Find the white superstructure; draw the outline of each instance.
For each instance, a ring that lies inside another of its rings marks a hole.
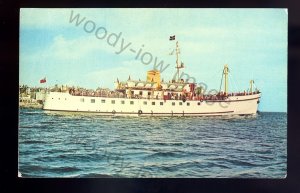
[[[74,88],[66,88],[58,92],[49,92],[46,96],[44,106],[44,110],[57,111],[86,112],[96,113],[102,115],[124,115],[147,116],[204,116],[227,115],[241,115],[256,114],[260,97],[260,93],[257,89],[253,92],[253,80],[250,81],[250,92],[234,93],[228,93],[228,77],[229,69],[225,64],[222,76],[224,76],[224,90],[214,94],[205,94],[205,90],[200,86],[195,83],[190,83],[178,78],[179,79],[168,82],[161,81],[160,72],[156,70],[151,70],[147,72],[147,77],[146,81],[136,81],[129,79],[125,82],[119,82],[119,79],[115,83],[115,91],[110,91],[103,93],[97,91],[89,93],[77,90]],[[177,72],[179,75],[179,69],[184,67],[183,62],[179,63],[178,58],[179,50],[177,41],[176,44],[176,54],[177,58],[176,63]]]
[[[199,100],[187,100],[184,102],[181,100],[162,100],[156,99],[114,98],[102,97],[80,96],[73,96],[68,93],[55,92],[51,92],[47,95],[44,107],[45,110],[67,111],[82,112],[92,112],[107,115],[128,115],[151,116],[198,116],[221,115],[237,115],[256,114],[260,94],[256,94],[243,96],[233,96],[229,97],[225,100],[203,100],[202,102]]]

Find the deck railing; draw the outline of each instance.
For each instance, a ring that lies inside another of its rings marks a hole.
[[[171,95],[159,96],[150,96],[146,97],[137,94],[129,96],[119,92],[109,91],[94,92],[82,91],[77,91],[69,90],[69,93],[74,96],[82,96],[95,97],[116,98],[121,98],[138,99],[167,100],[192,100],[196,101],[201,100],[211,101],[218,100],[223,100],[225,101],[228,97],[235,96],[242,96],[258,94],[260,93],[259,91],[251,92],[253,93],[248,92],[230,93],[226,95],[222,94],[219,93],[214,95],[212,94],[197,96],[190,97],[182,95],[182,96],[175,95],[169,94]]]

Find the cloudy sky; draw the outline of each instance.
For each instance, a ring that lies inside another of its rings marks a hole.
[[[181,59],[185,65],[184,73],[195,78],[197,83],[204,82],[207,86],[208,90],[213,89],[219,90],[223,65],[228,64],[230,69],[229,86],[230,91],[243,91],[248,89],[250,79],[254,79],[256,86],[262,91],[262,101],[259,108],[262,111],[287,111],[287,10],[283,9],[28,9],[21,8],[20,13],[20,84],[26,84],[30,86],[52,86],[56,84],[66,84],[72,86],[81,86],[94,89],[98,87],[104,87],[113,88],[113,83],[116,79],[127,80],[129,75],[134,79],[146,80],[146,71],[152,69],[157,65],[157,69],[162,70],[162,77],[166,81],[172,79],[175,73],[175,55],[170,55],[178,40],[181,50]],[[46,76],[47,84],[41,85],[38,81]],[[176,35],[176,41],[169,41],[170,35]]]

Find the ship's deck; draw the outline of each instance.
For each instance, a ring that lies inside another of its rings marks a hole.
[[[206,101],[213,101],[217,100],[218,101],[223,100],[225,101],[228,97],[237,96],[249,96],[258,94],[261,93],[257,91],[257,92],[248,93],[246,92],[234,93],[230,93],[226,95],[219,94],[213,95],[213,94],[198,96],[189,97],[185,97],[173,95],[168,95],[163,97],[150,97],[152,96],[147,97],[143,97],[139,95],[134,95],[136,96],[129,97],[123,94],[115,93],[108,93],[104,94],[98,93],[69,93],[73,96],[80,96],[93,97],[112,98],[119,98],[138,99],[143,99],[162,100],[182,100],[197,101],[201,100]]]

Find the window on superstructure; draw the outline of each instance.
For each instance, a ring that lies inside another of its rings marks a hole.
[[[161,107],[163,104],[163,102],[160,102]]]
[[[179,102],[179,105],[182,105],[182,102]]]
[[[130,104],[133,105],[134,103],[134,101],[130,101]]]
[[[101,103],[105,103],[105,100],[103,99],[102,98]]]
[[[134,91],[131,91],[131,94],[134,95]]]
[[[139,95],[142,95],[144,93],[141,91],[139,91]]]
[[[155,102],[152,102],[152,105],[155,105]]]
[[[152,95],[151,94],[151,92],[148,92],[148,96]]]
[[[200,102],[198,102],[197,105],[200,105]]]
[[[144,101],[143,104],[146,105],[147,105],[147,101]]]
[[[115,100],[111,100],[111,104],[115,104]]]
[[[121,104],[125,104],[125,101],[123,100],[122,99]]]
[[[95,99],[91,99],[91,103],[95,103]]]
[[[187,106],[190,106],[190,104],[191,103],[187,102]]]
[[[84,98],[80,98],[80,102],[84,102]]]
[[[172,106],[175,106],[175,102],[172,102]]]

